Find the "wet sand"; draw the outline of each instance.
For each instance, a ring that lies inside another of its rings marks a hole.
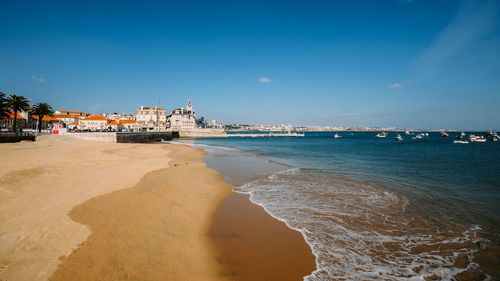
[[[273,218],[261,207],[250,202],[248,195],[233,193],[223,201],[214,216],[214,222],[212,228],[212,233],[222,255],[221,263],[227,268],[225,274],[231,276],[236,280],[244,281],[259,280],[289,281],[294,280],[301,280],[315,270],[315,259],[310,248],[300,233],[287,227],[285,223]]]
[[[72,219],[82,224],[89,225],[92,233],[79,249],[63,259],[61,264],[50,280],[227,280],[221,274],[218,252],[209,233],[213,214],[221,200],[230,193],[230,187],[224,184],[222,176],[213,170],[207,168],[202,160],[204,152],[187,146],[167,145],[172,151],[169,155],[172,159],[168,168],[148,173],[134,187],[114,192],[91,199],[75,207],[69,214]]]
[[[298,232],[288,229],[285,224],[272,218],[259,207],[250,203],[246,197],[224,201],[217,212],[218,205],[231,193],[231,187],[225,184],[220,174],[208,168],[202,160],[204,152],[187,146],[151,144],[119,144],[77,140],[58,136],[45,136],[35,143],[0,144],[0,153],[4,167],[0,172],[0,280],[300,280],[314,269],[314,260],[306,243]],[[214,213],[223,214],[228,212],[239,217],[223,216],[218,222],[231,228],[224,228],[240,239],[220,239],[225,232],[211,233]]]

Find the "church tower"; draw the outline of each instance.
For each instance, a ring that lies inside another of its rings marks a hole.
[[[188,103],[186,107],[186,111],[191,112],[189,113],[194,114],[193,105],[192,107],[191,101],[192,100],[188,99]]]

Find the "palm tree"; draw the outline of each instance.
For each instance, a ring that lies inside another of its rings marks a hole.
[[[11,109],[14,113],[14,118],[13,131],[16,132],[17,122],[17,113],[22,110],[23,111],[28,111],[30,106],[29,105],[29,101],[25,97],[16,95],[10,95],[7,100],[7,104],[9,109]]]
[[[42,127],[41,129],[42,121],[43,117],[47,115],[49,116],[53,116],[54,111],[50,105],[46,103],[38,103],[34,105],[31,110],[33,115],[38,115],[38,130],[40,134]]]
[[[6,95],[2,92],[0,92],[0,119],[9,116],[9,112]]]

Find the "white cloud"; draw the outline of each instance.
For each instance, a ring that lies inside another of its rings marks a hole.
[[[388,85],[387,88],[402,88],[402,85],[399,83],[393,83],[395,84]]]
[[[45,81],[45,78],[34,76],[32,76],[32,78],[33,80],[41,83],[45,83],[46,79]]]
[[[271,83],[271,79],[270,79],[266,77],[260,77],[259,80],[260,83]]]

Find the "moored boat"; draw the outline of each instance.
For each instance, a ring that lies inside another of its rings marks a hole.
[[[336,133],[334,136],[335,139],[339,139],[343,137],[342,136]]]
[[[380,138],[384,138],[387,137],[388,134],[385,132],[381,132],[377,134],[376,137]]]
[[[482,136],[477,136],[473,134],[469,135],[469,141],[472,142],[486,142],[486,138],[485,138]]]
[[[468,144],[469,142],[460,135],[458,135],[454,138],[456,139],[452,142],[455,144]]]
[[[399,133],[396,137],[397,142],[398,141],[402,141],[403,139],[401,135]]]
[[[449,137],[449,134],[444,131],[441,131],[440,136],[443,137]]]

